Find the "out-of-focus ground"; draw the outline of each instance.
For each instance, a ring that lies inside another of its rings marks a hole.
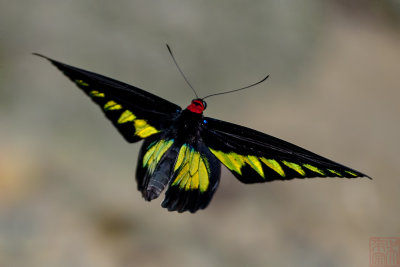
[[[400,236],[400,140],[400,30],[400,1],[232,1],[117,1],[36,1],[1,1],[0,7],[0,266],[231,266],[369,266],[369,238],[373,236]],[[161,198],[150,203],[144,201],[137,190],[134,177],[139,144],[127,144],[92,102],[49,63],[30,54],[35,52],[136,85],[185,107],[193,97],[174,66],[164,45],[165,41],[171,45],[181,66],[200,95],[244,86],[260,79],[268,72],[271,76],[266,83],[244,92],[209,99],[206,115],[248,126],[292,142],[370,175],[374,179],[313,179],[250,185],[242,185],[224,168],[220,187],[208,208],[195,214],[171,213],[160,207]]]

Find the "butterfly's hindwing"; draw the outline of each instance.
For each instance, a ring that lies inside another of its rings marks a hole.
[[[366,176],[359,172],[332,161],[289,143],[284,141],[248,128],[210,118],[205,118],[206,123],[202,132],[202,136],[210,150],[238,179],[244,183],[253,183],[270,181],[275,180],[287,180],[295,178],[328,177],[341,177],[352,178]]]
[[[165,199],[162,204],[163,207],[168,208],[168,210],[182,212],[187,211],[194,212],[200,209],[204,209],[210,202],[214,193],[218,186],[220,177],[220,163],[200,141],[196,144],[192,144],[186,143],[181,146],[174,166],[174,171]]]

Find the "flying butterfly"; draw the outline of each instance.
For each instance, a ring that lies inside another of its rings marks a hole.
[[[254,84],[238,89],[199,98],[179,67],[169,46],[167,45],[170,54],[182,76],[197,96],[186,109],[148,92],[131,85],[88,71],[68,65],[39,54],[34,54],[48,60],[71,80],[101,108],[107,118],[111,121],[128,143],[144,140],[139,154],[136,175],[137,185],[145,200],[150,201],[158,197],[167,186],[167,188],[162,206],[170,211],[191,212],[206,208],[213,196],[220,182],[221,163],[230,170],[237,179],[246,184],[266,182],[277,180],[289,180],[295,178],[328,177],[353,178],[369,176],[330,160],[290,143],[252,129],[212,118],[202,116],[207,105],[204,99],[211,96],[242,90],[265,81],[269,76]]]

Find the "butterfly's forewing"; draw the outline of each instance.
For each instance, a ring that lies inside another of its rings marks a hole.
[[[38,54],[36,55],[46,58],[60,70],[91,98],[95,103],[99,105],[107,117],[119,131],[128,142],[135,142],[160,132],[170,126],[172,121],[182,108],[166,100],[138,88],[110,78],[56,61]]]
[[[366,176],[362,173],[339,164],[292,144],[274,137],[245,127],[222,121],[206,117],[202,134],[202,138],[210,150],[238,179],[244,183],[253,183],[270,181],[275,180],[287,180],[295,178],[322,177],[341,177],[352,178]]]

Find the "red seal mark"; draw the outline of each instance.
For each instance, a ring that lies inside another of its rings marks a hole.
[[[400,237],[371,237],[369,242],[370,250],[370,267],[400,267]]]

